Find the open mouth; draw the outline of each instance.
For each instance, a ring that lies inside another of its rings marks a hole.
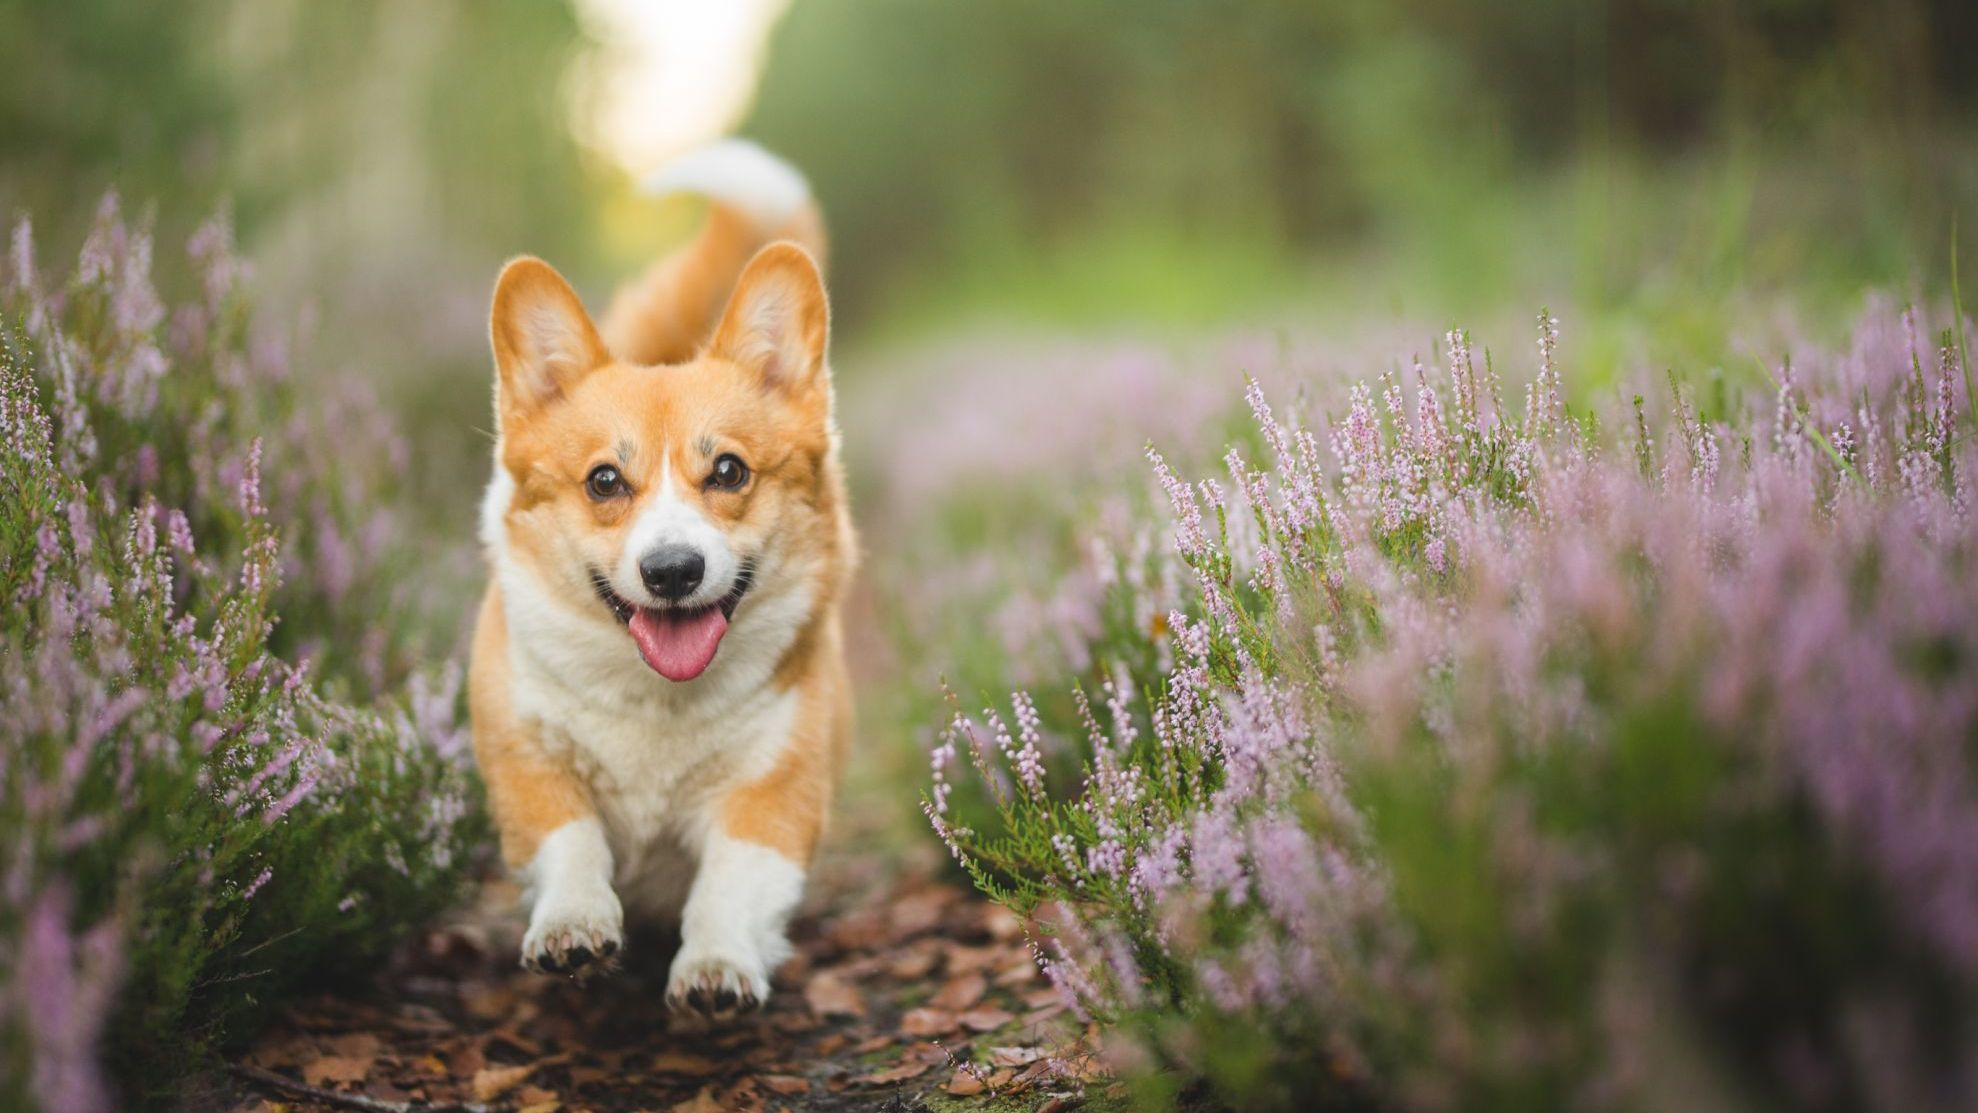
[[[754,562],[745,560],[730,592],[716,602],[698,607],[642,607],[618,595],[601,572],[593,568],[591,579],[596,594],[621,624],[627,627],[646,664],[661,675],[675,682],[695,679],[709,667],[738,605],[753,584]]]

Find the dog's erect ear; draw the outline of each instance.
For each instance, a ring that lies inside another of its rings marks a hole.
[[[709,345],[708,354],[740,365],[757,373],[764,385],[801,399],[828,398],[828,374],[826,367],[829,310],[820,272],[811,255],[793,242],[777,242],[762,249],[745,268]]]
[[[563,394],[585,374],[608,361],[608,352],[576,293],[555,269],[539,259],[523,256],[506,264],[496,283],[490,319],[491,341],[498,372],[498,413],[503,422],[529,414]]]

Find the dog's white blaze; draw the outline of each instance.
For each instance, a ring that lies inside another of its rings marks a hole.
[[[663,546],[683,545],[700,553],[706,563],[701,587],[681,603],[687,607],[709,606],[732,592],[742,564],[724,533],[713,525],[698,504],[684,496],[673,481],[669,455],[662,467],[660,482],[649,504],[640,511],[628,534],[625,546],[613,575],[613,588],[624,598],[637,602],[653,602],[639,574],[639,559]]]

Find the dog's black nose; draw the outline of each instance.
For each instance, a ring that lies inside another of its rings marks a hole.
[[[697,551],[687,546],[674,545],[661,548],[645,555],[640,561],[639,568],[643,582],[657,597],[668,600],[678,600],[692,593],[702,582],[705,569],[704,557]]]

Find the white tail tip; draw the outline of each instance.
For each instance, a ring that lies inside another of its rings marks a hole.
[[[754,143],[743,138],[721,139],[683,154],[642,179],[641,188],[648,195],[663,196],[678,193],[695,193],[726,204],[747,214],[761,227],[773,229],[790,222],[810,201],[809,183],[793,166]]]

